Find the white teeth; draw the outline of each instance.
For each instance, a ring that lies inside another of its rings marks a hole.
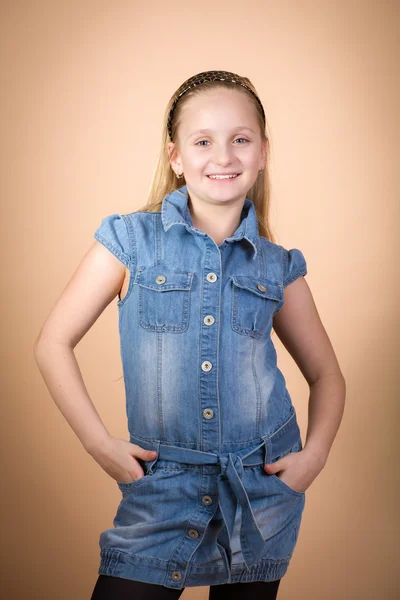
[[[219,176],[209,175],[209,178],[216,179],[224,179],[235,178],[237,176],[236,174],[234,175]]]

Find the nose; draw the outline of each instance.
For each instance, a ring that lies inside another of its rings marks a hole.
[[[231,164],[234,157],[234,149],[230,146],[222,145],[217,147],[214,153],[214,157],[213,158],[215,163],[217,164],[226,166]]]

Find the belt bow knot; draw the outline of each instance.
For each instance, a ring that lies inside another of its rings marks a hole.
[[[240,539],[242,552],[245,563],[248,569],[256,561],[260,559],[265,547],[265,541],[255,519],[247,493],[242,481],[243,475],[243,463],[241,457],[236,454],[231,452],[226,455],[218,455],[218,463],[221,467],[221,471],[218,477],[218,488],[220,503],[220,508],[230,541],[232,537],[238,503],[241,509],[241,516]]]

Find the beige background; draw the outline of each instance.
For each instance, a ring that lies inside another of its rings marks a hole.
[[[116,485],[86,452],[54,404],[34,362],[32,344],[42,324],[93,239],[93,233],[105,214],[132,211],[144,204],[159,147],[163,111],[170,95],[187,77],[207,69],[233,70],[252,79],[264,104],[272,136],[272,223],[279,244],[302,249],[309,265],[308,281],[347,382],[347,401],[343,421],[325,468],[308,489],[302,527],[289,570],[280,585],[279,600],[395,599],[399,597],[398,556],[399,551],[397,421],[399,414],[399,232],[399,2],[342,0],[334,2],[313,0],[224,2],[100,1],[2,1],[1,6],[1,230],[3,279],[2,418],[2,591],[7,598],[89,600],[97,576],[99,532],[110,527],[120,495]],[[117,307],[114,301],[75,350],[90,394],[111,434],[127,437],[117,324]],[[308,386],[275,334],[280,366],[286,377],[304,437],[307,425]],[[207,599],[208,587],[186,589],[181,598]]]

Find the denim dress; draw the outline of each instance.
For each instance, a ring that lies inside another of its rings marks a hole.
[[[139,460],[145,475],[131,482],[116,482],[121,495],[112,526],[100,533],[100,564],[98,573],[180,589],[187,587],[281,579],[287,570],[298,538],[306,494],[291,488],[275,474],[267,474],[263,466],[303,447],[295,410],[282,373],[277,366],[277,355],[271,336],[273,317],[283,307],[285,286],[308,272],[302,252],[295,248],[288,250],[259,235],[254,203],[246,197],[239,226],[231,237],[227,238],[218,246],[209,235],[193,226],[188,204],[188,192],[185,184],[163,198],[161,211],[106,215],[93,235],[131,271],[127,295],[117,299],[121,359],[123,367],[127,418],[130,442],[159,453],[153,461]]]

